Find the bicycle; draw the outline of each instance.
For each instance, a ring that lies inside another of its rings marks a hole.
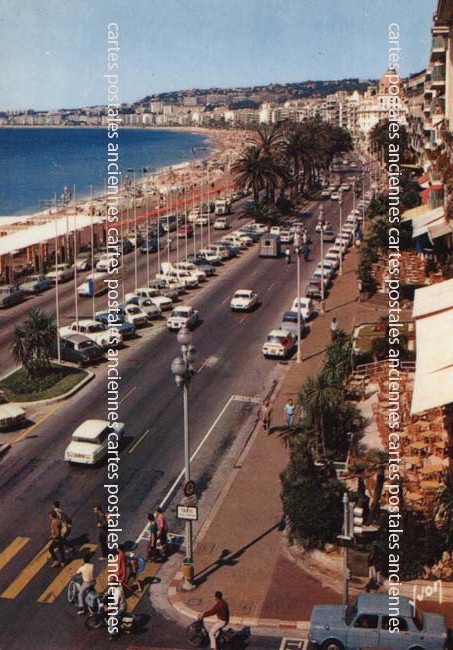
[[[198,619],[189,625],[186,632],[189,644],[194,647],[203,647],[209,638],[209,633],[205,626],[203,619]],[[217,648],[220,650],[231,648],[232,644],[235,640],[236,634],[231,628],[221,628],[218,633],[216,638]]]

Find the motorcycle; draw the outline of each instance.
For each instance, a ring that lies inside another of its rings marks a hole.
[[[112,616],[112,612],[109,612],[107,594],[99,594],[98,605],[98,609],[89,615],[85,620],[85,624],[88,629],[97,629],[103,627],[109,627],[109,620]],[[133,614],[123,612],[116,615],[118,622],[118,633],[123,633],[130,634],[134,632],[136,628],[136,620]]]
[[[99,609],[99,600],[102,595],[98,593],[93,586],[86,591],[84,595],[84,605],[86,609],[90,614],[94,614]],[[76,574],[70,580],[67,591],[67,597],[69,602],[76,605],[78,602],[78,593],[79,591],[77,585],[81,585],[83,581],[81,574]]]

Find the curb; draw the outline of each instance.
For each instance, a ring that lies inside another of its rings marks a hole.
[[[269,619],[253,617],[237,617],[234,616],[230,618],[230,623],[234,625],[243,626],[267,628],[277,630],[295,630],[309,632],[310,621],[283,621],[276,619]],[[179,570],[170,584],[168,591],[168,600],[171,606],[181,614],[193,620],[198,617],[199,612],[189,607],[183,603],[178,594],[178,588],[182,583],[183,579],[183,573]],[[214,621],[214,617],[207,620]]]
[[[67,392],[62,395],[56,397],[43,400],[39,400],[28,402],[13,402],[22,407],[32,406],[37,405],[49,405],[57,402],[62,401],[70,397],[76,393],[84,387],[88,383],[93,380],[97,376],[92,372],[87,369],[87,376],[83,379],[71,389]]]

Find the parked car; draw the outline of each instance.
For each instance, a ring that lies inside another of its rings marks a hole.
[[[262,350],[264,358],[287,358],[293,351],[296,343],[296,339],[291,331],[287,329],[278,329],[276,330],[272,330],[268,335],[266,341],[263,346]]]
[[[335,273],[335,268],[334,264],[330,261],[325,259],[323,261],[318,263],[316,269],[316,271],[323,269],[325,273],[327,273],[330,280],[334,275]]]
[[[199,257],[203,258],[210,264],[215,266],[221,264],[222,260],[220,256],[216,253],[210,249],[200,249],[198,252]]]
[[[323,237],[323,242],[330,243],[335,241],[336,235],[334,231],[330,229],[326,229],[328,230],[323,230],[322,239]]]
[[[87,253],[76,258],[74,265],[77,271],[81,271],[81,272],[92,269],[93,265],[92,266],[92,261],[91,254]],[[94,259],[94,265],[98,261],[96,257]]]
[[[320,297],[321,299],[321,282],[317,280],[311,279],[307,285],[305,291],[305,293],[306,297],[319,299]]]
[[[303,296],[294,298],[292,305],[291,311],[297,313],[298,309],[300,309],[300,312],[306,322],[308,322],[314,315],[316,311],[314,305],[313,301],[310,297]]]
[[[179,295],[185,294],[187,291],[185,287],[182,283],[177,280],[173,278],[164,278],[166,279],[155,280],[157,279],[149,281],[149,287],[152,289],[157,289],[161,295],[171,298],[173,300],[177,300]]]
[[[20,284],[18,288],[27,294],[32,294],[36,295],[48,289],[52,286],[51,280],[47,277],[41,274],[36,274],[27,277],[26,281]]]
[[[98,321],[90,319],[82,319],[77,322],[73,322],[71,325],[62,327],[59,330],[60,336],[65,338],[76,333],[83,334],[92,340],[102,348],[118,347],[122,342],[122,336],[120,332],[112,332],[107,325]]]
[[[226,217],[217,217],[215,221],[213,226],[215,230],[224,230],[228,228],[228,222]]]
[[[164,311],[169,310],[173,307],[173,300],[165,295],[161,295],[160,290],[156,288],[140,287],[133,293],[126,293],[125,298],[127,303],[128,302],[135,297],[151,300],[159,309],[160,311]]]
[[[319,281],[323,280],[324,284],[325,291],[331,284],[331,276],[330,271],[325,268],[321,269],[322,268],[317,268],[312,274],[310,281]]]
[[[327,252],[325,256],[324,257],[325,260],[329,262],[333,265],[334,270],[337,270],[339,266],[340,258],[340,254],[330,253],[332,252]]]
[[[321,195],[320,198],[324,200],[329,199],[330,197],[330,193],[328,189],[321,191]]]
[[[52,284],[56,284],[56,282],[63,283],[73,278],[74,274],[74,270],[72,266],[66,263],[60,263],[53,266],[52,270],[45,275],[50,280]]]
[[[65,338],[60,338],[59,344],[60,350],[60,356],[62,360],[78,364],[84,366],[99,362],[105,358],[103,349],[88,337],[80,334],[74,334]],[[52,344],[51,351],[51,356],[58,359],[58,346],[56,341]]]
[[[137,328],[142,327],[148,324],[149,317],[147,313],[140,307],[136,305],[128,303],[124,305],[119,305],[118,310],[119,315],[123,316],[127,322],[133,324]]]
[[[141,254],[154,253],[158,251],[158,243],[157,239],[150,239],[148,240],[143,242],[140,247],[139,250]]]
[[[13,306],[22,302],[25,298],[25,292],[16,285],[11,284],[7,285],[0,286],[0,307],[5,308]]]
[[[198,216],[195,221],[195,225],[200,227],[203,226],[207,226],[209,223],[209,218],[207,214],[205,216],[204,214],[199,216]]]
[[[313,608],[310,621],[309,640],[312,647],[328,650],[342,650],[348,648],[383,648],[395,650],[443,650],[448,647],[448,630],[443,615],[423,612],[414,607],[410,599],[403,596],[399,596],[398,615],[390,615],[388,594],[361,594],[356,601],[348,606],[340,605],[320,605]]]
[[[100,258],[96,265],[96,271],[110,272],[110,270],[119,266],[119,259],[114,255],[110,254],[106,254],[101,257]]]
[[[281,227],[279,226],[271,226],[269,233],[271,235],[280,235],[281,233]]]
[[[139,247],[143,242],[143,238],[141,235],[137,235],[137,237],[133,236],[126,238],[122,240],[120,238],[118,241],[118,249],[120,253],[125,255],[131,252],[135,249],[136,240]]]
[[[293,233],[288,230],[282,230],[280,234],[280,239],[281,243],[289,244],[293,242],[294,238],[294,233]]]
[[[168,330],[177,331],[183,327],[191,329],[196,326],[199,320],[199,312],[192,307],[187,305],[175,308],[171,313],[167,321]]]
[[[242,289],[236,291],[230,302],[230,307],[232,311],[249,311],[253,309],[258,306],[258,294],[252,290],[248,289]]]
[[[194,234],[194,230],[192,224],[187,224],[187,226],[185,225],[181,225],[178,229],[176,233],[176,236],[181,239],[184,239],[187,235],[187,238],[192,238]]]
[[[136,329],[134,325],[126,320],[125,317],[117,313],[114,314],[115,319],[112,322],[112,315],[107,312],[96,312],[96,320],[102,323],[108,327],[113,327],[118,330],[122,337],[122,340],[133,338],[136,336]]]
[[[289,330],[293,335],[297,339],[299,328],[298,312],[297,311],[287,311],[282,314],[280,329],[285,330]],[[301,312],[300,319],[300,330],[301,336],[305,331],[307,327],[304,316],[303,316]]]
[[[105,420],[95,419],[85,420],[85,421],[76,428],[72,435],[71,441],[65,451],[64,460],[71,463],[94,465],[102,460],[106,455],[108,451],[109,437],[116,442],[121,439],[124,434],[125,425],[121,422],[116,422],[110,423]]]
[[[204,272],[207,277],[215,275],[216,271],[215,267],[207,262],[205,258],[188,255],[188,260],[192,263],[199,269]]]
[[[197,278],[199,282],[206,280],[206,273],[200,268],[191,262],[184,261],[178,262],[174,264],[174,268],[181,270],[186,271]]]
[[[141,309],[146,315],[149,320],[158,319],[162,317],[162,313],[160,308],[149,298],[145,297],[133,296],[127,300],[127,305],[135,305]]]
[[[335,191],[330,194],[330,199],[333,200],[339,200],[339,193],[336,191]]]

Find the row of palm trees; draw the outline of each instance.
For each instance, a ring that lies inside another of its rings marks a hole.
[[[252,134],[246,142],[247,146],[239,157],[233,164],[231,169],[239,189],[252,190],[255,206],[259,201],[260,192],[264,190],[266,200],[274,202],[277,188],[283,194],[286,190],[290,190],[291,196],[313,190],[321,179],[328,179],[330,167],[335,155],[352,149],[352,140],[349,132],[342,128],[334,126],[318,117],[313,117],[298,123],[284,122],[272,125],[260,125]]]

